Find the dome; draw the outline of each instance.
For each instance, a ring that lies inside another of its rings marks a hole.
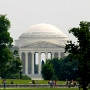
[[[63,32],[56,27],[52,25],[43,23],[40,24],[32,25],[29,29],[24,32],[20,37],[33,37],[31,36],[36,37],[40,37],[38,36],[43,37],[48,37],[46,36],[51,37],[67,37]]]

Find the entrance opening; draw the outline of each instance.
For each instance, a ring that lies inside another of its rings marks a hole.
[[[46,61],[45,58],[45,53],[41,53],[41,61],[43,65]]]
[[[38,72],[38,53],[36,52],[34,56],[34,73],[37,74]]]

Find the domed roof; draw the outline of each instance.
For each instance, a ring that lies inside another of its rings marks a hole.
[[[31,36],[36,37],[40,37],[38,36],[43,37],[48,37],[46,36],[50,37],[54,37],[52,36],[57,37],[67,37],[63,32],[56,27],[52,25],[43,23],[39,24],[37,24],[32,26],[21,35],[20,37],[33,37]]]

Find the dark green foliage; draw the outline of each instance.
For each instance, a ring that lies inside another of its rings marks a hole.
[[[7,20],[6,15],[0,15],[0,75],[1,77],[5,75],[3,75],[4,73],[7,69],[7,62],[11,61],[9,60],[12,59],[12,54],[9,48],[8,47],[12,46],[13,39],[10,37],[10,33],[8,31],[10,27],[10,23],[8,19]]]
[[[14,40],[10,37],[10,33],[8,31],[10,27],[10,22],[6,17],[6,15],[0,15],[0,46],[6,46],[4,47],[11,45],[13,41]]]
[[[11,78],[10,76],[9,79],[20,79],[20,73],[16,73],[18,74],[14,74]],[[31,78],[25,75],[22,75],[22,80],[31,80]],[[7,78],[8,80],[8,77]]]
[[[47,63],[42,66],[42,72],[41,70],[42,76],[45,80],[49,80],[52,79],[52,78],[54,74],[53,64],[49,62],[51,61],[50,60],[48,60],[45,62]]]
[[[78,61],[76,60],[74,60],[70,61],[70,57],[69,56],[67,57],[62,58],[59,60],[58,58],[54,58],[50,60],[45,61],[47,62],[42,66],[42,74],[44,79],[47,80],[53,79],[54,80],[66,80],[66,79],[70,80],[74,79],[72,80],[76,80],[77,76],[76,71],[78,65]],[[53,73],[52,71],[53,69]]]
[[[20,72],[21,68],[19,66],[22,64],[20,59],[18,55],[18,51],[16,49],[13,54],[10,49],[12,46],[12,44],[13,40],[11,36],[10,38],[10,34],[9,31],[8,31],[11,25],[10,26],[10,21],[9,21],[7,17],[6,19],[6,15],[0,15],[0,77],[5,78],[10,78],[16,73]]]
[[[83,89],[84,90],[86,90],[87,85],[90,83],[90,54],[89,56],[90,52],[90,22],[86,22],[82,21],[82,23],[81,21],[78,28],[71,28],[73,29],[69,30],[69,33],[72,33],[77,39],[77,44],[72,42],[73,41],[68,41],[68,43],[67,43],[65,48],[66,52],[67,52],[71,53],[68,55],[72,58],[70,59],[77,59],[79,61],[78,72],[80,84],[82,85]]]
[[[59,79],[60,80],[66,80],[66,79],[70,80],[74,79],[72,80],[76,80],[77,76],[77,73],[78,61],[74,59],[75,60],[70,61],[70,57],[68,55],[66,58],[65,56],[62,60],[61,58],[60,65],[60,69],[59,76],[60,74]]]
[[[19,67],[23,64],[22,63],[19,57],[18,52],[16,49],[13,53],[13,57],[11,61],[9,61],[7,67],[7,71],[5,72],[6,74],[5,73],[6,77],[6,78],[10,78],[14,76],[14,74],[19,73],[21,72],[19,71],[23,68]],[[16,52],[17,52],[17,53],[16,54]]]
[[[59,79],[58,76],[59,78],[60,66],[60,60],[58,58],[54,58],[51,60],[52,62],[55,73],[54,71],[54,78]]]
[[[22,80],[31,80],[31,78],[25,75],[22,75]]]

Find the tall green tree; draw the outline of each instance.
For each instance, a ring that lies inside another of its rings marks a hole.
[[[82,86],[83,90],[87,90],[86,86],[87,88],[87,86],[90,82],[90,22],[85,21],[81,21],[79,25],[79,27],[70,29],[69,32],[70,33],[72,33],[77,39],[77,43],[70,41],[68,41],[65,47],[65,51],[69,53],[69,55],[71,58],[72,60],[73,58],[78,60],[79,62],[78,69],[78,73],[80,80],[80,82],[79,82]]]
[[[7,70],[6,69],[7,65],[6,67],[8,61],[12,58],[12,54],[9,48],[7,47],[10,47],[12,44],[13,40],[10,36],[10,33],[8,31],[10,27],[10,21],[9,21],[7,17],[6,19],[6,15],[0,15],[0,76],[2,76],[3,72]]]
[[[53,76],[55,71],[54,72],[53,65],[50,60],[45,61],[47,62],[42,66],[42,71],[41,71],[43,79],[45,80],[49,80],[52,79]]]
[[[19,57],[18,52],[16,49],[14,52],[12,52],[11,47],[12,49],[12,44],[13,40],[11,36],[10,38],[10,34],[9,31],[11,24],[10,26],[10,21],[9,21],[7,17],[6,19],[6,15],[0,15],[0,76],[3,78],[11,78],[11,76],[13,76],[15,74],[20,72],[21,68],[18,66],[21,66],[22,63]]]

